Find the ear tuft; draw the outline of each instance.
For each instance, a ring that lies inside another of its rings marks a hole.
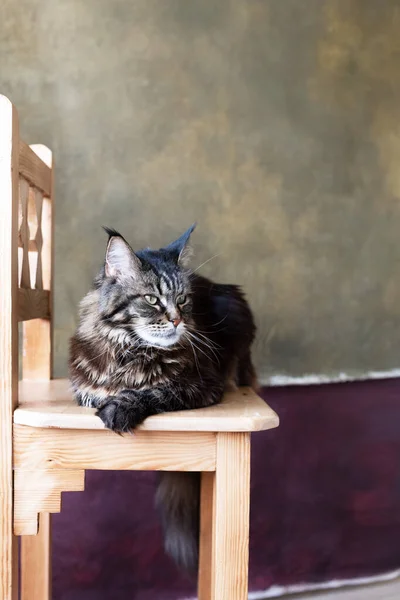
[[[106,226],[102,226],[103,230],[107,233],[109,237],[123,237],[120,233],[113,228],[110,228]]]
[[[172,254],[177,263],[182,266],[187,266],[193,254],[192,249],[189,244],[189,240],[192,233],[196,227],[197,223],[195,223],[187,230],[176,240],[170,244],[165,248],[170,254]]]

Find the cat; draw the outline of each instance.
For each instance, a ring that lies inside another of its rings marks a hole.
[[[189,239],[194,229],[194,225],[173,242],[160,250],[146,249],[134,252],[123,236],[113,229],[104,228],[109,236],[104,264],[91,290],[81,302],[79,325],[70,343],[69,373],[74,395],[80,405],[97,408],[97,414],[107,428],[119,433],[131,431],[149,416],[164,412],[205,407],[221,402],[225,388],[240,385],[257,387],[256,377],[251,358],[251,347],[255,334],[255,325],[251,311],[240,288],[235,285],[217,284],[189,269],[188,265],[191,253]],[[161,475],[155,501],[162,515],[166,552],[183,568],[193,572],[198,566],[200,473],[170,473],[166,472]]]

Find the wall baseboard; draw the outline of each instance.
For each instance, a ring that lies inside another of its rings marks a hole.
[[[287,586],[273,586],[267,590],[250,592],[247,600],[268,600],[272,598],[276,598],[291,594],[298,594],[306,592],[329,591],[349,587],[365,586],[393,581],[400,578],[400,569],[379,575],[367,577],[348,579],[334,580],[318,584],[299,584]],[[185,598],[181,600],[197,600],[197,598]]]
[[[317,385],[331,383],[348,382],[374,380],[396,378],[400,377],[400,369],[394,369],[386,371],[370,371],[363,374],[358,374],[342,372],[333,375],[317,374],[305,374],[301,376],[293,376],[285,374],[265,375],[259,377],[260,384],[264,386],[277,387],[296,385]]]
[[[375,576],[351,579],[335,580],[319,584],[300,584],[289,586],[273,586],[267,590],[258,592],[253,592],[249,593],[249,600],[268,600],[271,598],[275,598],[290,594],[294,594],[307,592],[326,591],[348,587],[352,587],[383,583],[392,581],[400,577],[400,570],[396,570],[391,572]]]

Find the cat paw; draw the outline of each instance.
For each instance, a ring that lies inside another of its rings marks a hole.
[[[105,403],[97,410],[96,414],[103,422],[107,428],[117,433],[122,433],[131,432],[136,426],[140,424],[141,420],[135,409],[119,402],[114,400],[110,400]]]

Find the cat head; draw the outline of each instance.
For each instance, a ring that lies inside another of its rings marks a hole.
[[[109,236],[103,272],[98,282],[100,286],[100,308],[102,316],[110,324],[131,333],[135,340],[151,346],[166,348],[177,344],[191,323],[192,304],[190,282],[190,272],[187,268],[190,253],[189,238],[195,227],[194,224],[176,240],[167,246],[158,250],[146,249],[134,252],[131,247],[116,230],[106,229]]]

